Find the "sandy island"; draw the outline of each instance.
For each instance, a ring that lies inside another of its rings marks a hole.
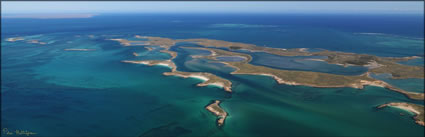
[[[323,59],[320,59],[310,58],[308,59],[304,59],[307,60],[316,61],[327,62]]]
[[[10,42],[21,41],[19,40],[24,40],[24,38],[22,37],[17,37],[13,38],[9,38],[5,40],[7,41]]]
[[[140,55],[135,52],[132,53],[134,57],[135,55],[136,57]]]
[[[27,40],[26,39],[26,43],[35,44],[39,44],[44,45],[49,43],[38,41],[40,40]],[[23,37],[15,37],[13,38],[7,38],[6,41],[10,42],[21,41],[25,40]]]
[[[151,47],[145,47],[148,51],[152,51],[154,49]]]
[[[37,40],[28,40],[27,43],[35,44],[39,44],[44,45],[48,43],[44,42],[41,42]]]
[[[219,100],[215,100],[214,102],[206,106],[206,109],[211,112],[216,116],[217,116],[218,120],[217,118],[217,124],[219,127],[223,126],[225,120],[228,114],[218,105],[221,103]]]
[[[201,75],[196,75],[192,74],[192,75],[187,76],[189,77],[199,79],[203,81],[207,81],[210,79]]]
[[[224,83],[218,82],[213,82],[215,83],[210,83],[207,85],[212,86],[213,86],[217,87],[222,88],[224,87]]]
[[[66,51],[93,51],[96,49],[63,49]]]

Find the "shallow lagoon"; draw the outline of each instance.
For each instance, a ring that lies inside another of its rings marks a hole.
[[[421,57],[419,58],[406,61],[402,61],[398,63],[406,65],[418,66],[422,66],[423,68],[424,64],[424,60],[425,61],[423,57]]]
[[[282,56],[274,55],[262,52],[244,52],[250,54],[254,59],[250,62],[255,65],[261,65],[265,66],[279,69],[292,70],[311,71],[318,72],[335,74],[344,75],[360,75],[364,73],[368,70],[366,67],[356,66],[351,66],[345,67],[340,65],[332,64],[322,61],[310,60],[313,59],[326,59],[326,57],[316,56]]]
[[[391,78],[391,74],[375,74],[374,73],[370,74],[371,77],[384,81],[399,88],[403,89],[407,91],[422,93],[424,93],[424,79],[411,78],[407,79],[393,79]]]
[[[240,62],[246,60],[245,58],[237,56],[220,56],[215,58],[218,59],[220,61],[235,62]]]

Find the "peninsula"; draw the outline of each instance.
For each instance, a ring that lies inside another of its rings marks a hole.
[[[177,68],[175,64],[170,60],[155,60],[137,61],[133,61],[125,60],[121,62],[128,63],[139,64],[143,64],[151,66],[156,65],[166,66],[170,68],[171,68],[171,72],[164,72],[163,75],[168,76],[175,76],[185,78],[195,78],[199,79],[203,81],[202,83],[197,84],[197,86],[215,86],[223,89],[228,92],[232,92],[231,88],[232,84],[229,80],[225,79],[222,78],[210,73],[202,72],[187,72],[177,71]]]

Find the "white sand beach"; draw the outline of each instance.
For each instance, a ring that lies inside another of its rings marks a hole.
[[[207,81],[210,79],[206,77],[201,75],[189,75],[189,77],[199,79],[203,81]]]
[[[168,64],[164,63],[158,63],[154,65],[162,66],[170,68],[174,68]]]
[[[208,83],[209,86],[213,86],[221,88],[225,87],[224,86],[224,84],[222,83],[215,82],[213,83]]]

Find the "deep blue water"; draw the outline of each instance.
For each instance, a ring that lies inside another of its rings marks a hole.
[[[323,49],[375,54],[385,56],[398,56],[423,55],[423,48],[424,28],[423,15],[376,15],[334,14],[327,15],[313,14],[274,14],[270,15],[258,14],[247,14],[243,15],[237,14],[163,14],[146,14],[142,15],[134,14],[107,14],[84,19],[2,19],[2,37],[10,35],[29,35],[62,32],[71,32],[81,34],[125,34],[130,35],[137,34],[157,36],[165,36],[173,38],[207,38],[250,43],[262,46],[293,48],[299,47],[312,48],[325,48]],[[215,24],[251,24],[251,26],[215,27],[211,27]],[[392,44],[401,41],[407,41],[403,47],[396,46],[391,46]],[[382,35],[359,34],[356,33],[378,33]]]
[[[108,14],[85,19],[2,19],[1,67],[2,127],[25,130],[36,132],[38,136],[114,136],[165,135],[185,136],[276,135],[352,135],[367,136],[410,135],[423,136],[423,127],[414,123],[410,114],[400,110],[388,108],[377,110],[376,106],[389,102],[407,102],[421,104],[424,102],[411,100],[396,92],[377,87],[367,87],[362,90],[347,88],[314,88],[302,86],[279,85],[269,77],[259,76],[231,75],[232,68],[204,59],[192,59],[190,55],[209,54],[205,51],[179,48],[181,46],[195,46],[185,43],[169,49],[179,53],[175,61],[179,71],[200,72],[209,72],[233,81],[233,93],[229,94],[217,87],[196,87],[200,80],[161,75],[171,69],[164,67],[122,63],[121,60],[135,60],[168,59],[170,55],[159,52],[160,48],[149,51],[143,47],[123,47],[119,43],[104,39],[117,38],[134,39],[134,35],[158,36],[172,38],[207,38],[284,48],[321,48],[331,50],[373,54],[380,56],[401,56],[424,55],[423,15],[340,15],[284,14],[267,15],[255,14],[143,14]],[[295,58],[281,58],[259,54],[254,57],[253,64],[274,66],[275,68],[352,75],[364,73],[364,68],[347,68]],[[230,114],[223,128],[218,128],[215,123],[216,117],[204,109],[207,104],[216,99],[224,101],[221,106]],[[417,92],[423,91],[423,80],[392,81],[399,87]],[[6,43],[5,38],[21,36],[27,39],[35,39],[49,43],[45,45],[31,44],[20,41]],[[93,51],[64,51],[70,48],[81,48],[96,49]],[[423,66],[423,60],[405,63],[412,65]],[[133,52],[139,53],[138,57],[132,56]]]

